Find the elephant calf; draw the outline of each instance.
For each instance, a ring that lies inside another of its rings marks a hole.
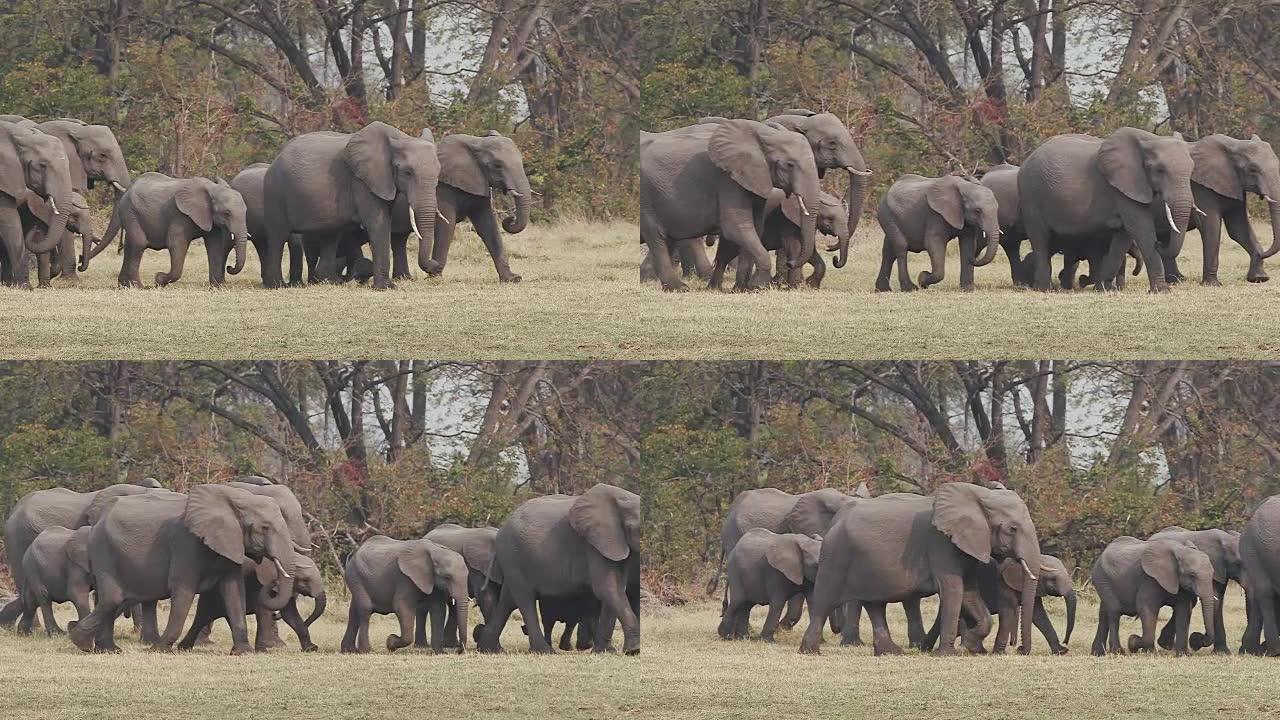
[[[23,590],[23,615],[18,631],[29,634],[36,609],[41,611],[47,635],[51,636],[58,632],[54,619],[52,605],[56,603],[69,602],[74,604],[80,620],[91,612],[89,597],[94,585],[88,558],[88,538],[91,528],[83,527],[72,530],[57,525],[43,530],[26,550],[22,560],[25,583]]]
[[[749,616],[751,608],[757,605],[767,605],[769,610],[761,635],[762,640],[772,643],[786,603],[796,595],[807,595],[811,592],[817,573],[822,543],[820,539],[795,533],[777,534],[761,527],[749,531],[737,542],[727,559],[727,580],[722,609],[722,618],[718,631],[722,639],[746,639],[749,635]]]
[[[911,291],[917,288],[910,278],[907,260],[907,252],[928,252],[932,270],[921,272],[917,279],[921,289],[942,281],[945,275],[946,247],[951,238],[960,238],[961,286],[965,291],[974,289],[973,268],[983,266],[993,261],[1001,236],[996,196],[989,188],[954,174],[933,179],[908,173],[895,182],[886,193],[880,204],[877,217],[885,234],[881,265],[875,286],[876,291],[890,291],[889,279],[893,264],[897,263],[900,290]],[[976,254],[979,237],[985,242],[981,255]]]
[[[1141,650],[1151,651],[1155,648],[1157,616],[1161,607],[1170,605],[1174,608],[1175,630],[1174,647],[1178,655],[1187,654],[1189,621],[1193,598],[1201,602],[1207,645],[1212,643],[1216,600],[1213,586],[1214,572],[1209,556],[1188,541],[1166,538],[1155,538],[1145,541],[1129,536],[1123,536],[1111,542],[1095,562],[1091,577],[1100,599],[1098,627],[1092,647],[1093,656],[1120,652],[1119,621],[1122,615],[1138,616],[1142,624],[1142,636],[1130,635],[1127,645],[1129,653]]]
[[[777,252],[775,283],[797,287],[803,275],[803,266],[787,269],[786,255],[798,252],[803,214],[797,200],[786,198],[781,190],[775,190],[766,205],[764,225],[760,237],[766,250]],[[817,231],[837,239],[836,243],[827,247],[827,251],[834,251],[848,245],[848,211],[838,198],[820,190],[817,211]],[[748,257],[739,257],[740,247],[731,243],[718,243],[714,267],[708,286],[719,290],[726,267],[736,258],[738,262],[734,290],[746,290],[755,266]],[[813,272],[805,283],[818,290],[827,268],[817,247],[807,259],[807,263],[813,267]],[[832,262],[839,269],[845,262],[838,258]]]
[[[344,574],[351,596],[348,624],[341,645],[343,653],[369,651],[368,629],[371,613],[396,614],[401,633],[387,635],[386,647],[389,652],[411,645],[419,607],[429,605],[432,625],[431,648],[437,653],[443,651],[444,608],[452,604],[457,614],[458,653],[463,653],[466,638],[468,595],[467,583],[469,571],[461,554],[426,539],[402,541],[377,534],[364,541],[346,562]]]
[[[280,612],[281,618],[296,632],[302,652],[315,652],[319,647],[310,639],[309,628],[324,612],[327,602],[322,576],[319,569],[308,556],[298,553],[295,565],[293,590],[295,594]],[[244,575],[244,607],[247,615],[256,615],[257,631],[254,651],[263,652],[284,644],[277,634],[272,611],[258,602],[264,588],[257,578],[259,572],[258,563],[248,561],[242,566]],[[226,617],[226,606],[219,592],[206,592],[199,596],[195,619],[179,645],[179,649],[191,649],[215,620]],[[311,614],[304,620],[296,607],[297,595],[313,597],[316,603]]]

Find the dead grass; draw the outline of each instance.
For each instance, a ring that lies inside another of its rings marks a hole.
[[[641,705],[659,715],[700,720],[755,717],[946,718],[1001,717],[1032,718],[1179,718],[1202,717],[1244,718],[1273,717],[1280,712],[1280,701],[1274,694],[1276,659],[1212,656],[1203,651],[1189,658],[1176,658],[1171,654],[1093,658],[1088,653],[1096,623],[1097,607],[1092,597],[1082,597],[1070,654],[1051,657],[1037,632],[1034,655],[936,658],[912,651],[903,657],[872,657],[870,648],[841,648],[830,636],[819,657],[803,656],[796,652],[807,618],[772,645],[756,641],[725,642],[716,636],[720,603],[700,602],[681,608],[659,609],[644,619],[645,643],[658,657],[655,674],[645,680]],[[1233,585],[1227,604],[1228,642],[1235,648],[1243,628],[1243,597]],[[896,605],[889,610],[895,639],[905,645],[905,621]],[[1049,600],[1059,632],[1063,631],[1062,601]],[[753,611],[753,632],[758,632],[764,619],[765,607]],[[1137,620],[1124,619],[1122,633],[1138,632]],[[927,602],[924,616],[931,618],[937,605]],[[863,618],[863,637],[870,641],[870,626]]]
[[[1126,293],[1040,293],[1012,288],[1003,256],[977,272],[978,292],[960,292],[954,251],[943,284],[921,292],[876,294],[872,289],[879,262],[880,232],[873,221],[864,222],[848,267],[829,271],[823,291],[771,291],[749,294],[696,291],[674,296],[637,281],[640,250],[636,225],[569,222],[534,226],[508,240],[512,266],[525,277],[520,285],[499,285],[483,246],[468,226],[462,227],[443,279],[418,279],[385,294],[354,286],[262,291],[254,252],[248,268],[222,291],[208,290],[202,246],[194,248],[186,276],[175,288],[122,291],[114,288],[120,260],[111,250],[99,257],[79,288],[26,292],[0,289],[0,313],[6,320],[0,356],[14,358],[98,359],[398,357],[663,359],[972,358],[1273,358],[1280,354],[1280,279],[1259,286],[1244,282],[1247,258],[1236,244],[1224,242],[1220,274],[1224,288],[1200,287],[1199,235],[1189,237],[1181,265],[1193,281],[1159,297],[1147,294],[1145,277],[1132,279]],[[143,278],[167,266],[167,253],[147,252]],[[928,264],[924,255],[911,256],[913,275]]]
[[[508,653],[492,657],[471,651],[459,657],[406,649],[390,654],[380,647],[387,634],[398,631],[393,616],[374,616],[370,632],[374,652],[359,657],[336,653],[346,622],[346,603],[331,597],[329,610],[311,629],[321,652],[302,654],[287,626],[280,626],[290,648],[244,657],[229,657],[230,636],[225,622],[216,624],[212,646],[169,655],[144,651],[127,632],[128,620],[116,623],[122,655],[81,654],[66,637],[22,637],[0,630],[0,717],[29,720],[87,718],[98,720],[147,720],[151,718],[204,718],[257,717],[395,719],[411,717],[488,718],[581,718],[658,717],[635,703],[643,657],[562,652],[551,656],[530,656],[515,613],[502,638]],[[61,621],[75,618],[69,604],[59,610]]]

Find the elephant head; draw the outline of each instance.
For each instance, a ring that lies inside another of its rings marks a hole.
[[[48,203],[51,214],[45,242],[46,251],[60,245],[67,226],[73,188],[66,154],[62,144],[58,139],[32,128],[23,127],[10,123],[0,122],[0,192],[10,196],[17,205],[23,204],[32,192]]]
[[[438,143],[437,149],[440,165],[440,182],[474,195],[485,196],[491,191],[512,196],[516,206],[514,215],[504,218],[502,224],[504,230],[509,233],[519,233],[527,226],[531,191],[520,151],[513,141],[495,131],[490,131],[487,135],[479,137],[465,134],[448,135]]]
[[[344,159],[354,175],[374,196],[391,206],[399,195],[403,195],[408,207],[410,226],[419,239],[419,265],[424,271],[435,267],[430,256],[437,213],[436,186],[441,170],[436,148],[429,131],[425,131],[422,138],[414,138],[385,123],[374,122],[350,136],[343,153]]]
[[[782,190],[786,197],[796,196],[801,212],[801,244],[799,257],[788,258],[789,267],[798,267],[812,255],[815,246],[818,197],[818,177],[812,151],[803,136],[776,124],[768,124],[747,120],[721,120],[708,142],[708,153],[712,162],[731,177],[733,181],[757,197],[767,202],[774,187]]]
[[[1163,206],[1163,215],[1177,239],[1170,241],[1181,247],[1181,238],[1186,232],[1194,202],[1190,186],[1193,164],[1185,142],[1179,137],[1163,137],[1133,128],[1120,128],[1103,141],[1097,156],[1099,170],[1110,185],[1132,201],[1145,205],[1152,205],[1158,210]]]
[[[259,496],[237,488],[219,485],[197,485],[190,490],[183,517],[184,526],[214,552],[241,567],[249,559],[257,562],[257,576],[262,585],[258,602],[270,610],[279,610],[286,606],[294,593],[293,573],[298,560],[288,528],[276,502],[270,498]]]
[[[293,574],[294,583],[293,590],[295,595],[302,595],[312,597],[315,602],[313,612],[303,621],[308,628],[323,614],[327,605],[327,596],[324,585],[323,577],[315,563],[307,555],[298,554],[295,560],[295,570]]]
[[[1009,490],[991,489],[963,482],[949,482],[939,486],[935,494],[932,524],[939,531],[948,537],[958,549],[982,563],[990,562],[992,558],[1016,560],[1028,575],[1022,585],[1020,625],[1021,633],[1021,652],[1030,653],[1032,618],[1041,562],[1037,532],[1025,504],[1017,494]]]
[[[800,586],[813,583],[816,579],[822,542],[819,538],[793,533],[775,535],[765,552],[766,559],[770,566],[782,573],[792,584]]]
[[[403,542],[396,558],[399,568],[424,594],[432,594],[438,590],[446,593],[456,612],[458,639],[458,653],[463,652],[467,636],[469,599],[468,590],[469,570],[462,556],[456,552],[426,539]]]
[[[264,485],[248,482],[243,482],[238,479],[227,484],[257,495],[268,497],[275,501],[288,527],[295,551],[302,554],[309,554],[312,548],[311,534],[300,503],[294,494],[288,487],[269,483]]]
[[[612,485],[596,484],[580,496],[570,508],[569,521],[572,529],[604,557],[613,562],[622,562],[640,551],[640,500],[638,495]]]
[[[1223,196],[1243,201],[1248,193],[1257,194],[1268,202],[1273,237],[1272,244],[1263,254],[1263,259],[1280,252],[1280,161],[1271,146],[1255,134],[1248,140],[1240,140],[1216,133],[1189,145],[1189,151],[1194,163],[1191,180]]]
[[[60,119],[39,124],[42,131],[66,140],[71,145],[68,149],[70,170],[74,187],[92,189],[96,180],[109,183],[118,197],[123,194],[131,184],[130,174],[122,151],[112,130],[108,126],[88,124],[75,119]]]
[[[1077,605],[1077,597],[1074,589],[1070,572],[1057,557],[1041,553],[1040,571],[1037,578],[1037,593],[1039,597],[1051,596],[1064,598],[1066,609],[1066,628],[1062,645],[1068,645],[1074,628]],[[1001,581],[1014,592],[1021,593],[1026,579],[1026,572],[1021,563],[1012,559],[1007,559],[999,563]]]
[[[175,195],[176,208],[193,222],[206,237],[211,233],[225,234],[235,248],[236,258],[234,267],[227,267],[226,272],[234,275],[242,271],[246,261],[246,246],[248,237],[246,204],[241,194],[221,179],[216,182],[200,177],[184,183]],[[164,285],[167,281],[167,273],[157,273],[157,285]]]
[[[979,239],[985,243],[978,257],[973,258],[973,266],[979,267],[990,263],[996,255],[1001,234],[998,203],[994,194],[988,187],[959,176],[948,175],[932,181],[927,192],[927,200],[930,208],[939,214],[949,226],[958,232],[968,231],[977,233]]]
[[[257,475],[244,475],[233,478],[233,482],[262,486],[268,485],[272,485],[273,481],[263,476]]]
[[[1141,560],[1142,571],[1158,583],[1167,594],[1174,595],[1181,591],[1193,592],[1200,602],[1205,630],[1203,645],[1212,645],[1215,624],[1214,613],[1216,598],[1213,585],[1214,569],[1210,558],[1188,541],[1160,540],[1149,540],[1143,549]]]
[[[849,187],[847,195],[847,213],[844,233],[832,233],[842,240],[837,243],[838,255],[832,262],[837,269],[843,267],[847,261],[849,242],[857,228],[871,181],[872,174],[846,126],[833,113],[821,113],[800,109],[792,109],[767,120],[804,135],[809,142],[821,179],[827,169],[842,168],[849,172]]]
[[[80,193],[72,191],[69,195],[69,206],[60,210],[67,214],[66,233],[80,234],[83,242],[83,258],[87,258],[97,240],[91,213],[86,200]],[[51,206],[43,199],[30,194],[27,201],[28,210],[47,227],[51,225],[55,219]],[[26,246],[28,251],[38,254],[52,251],[56,247],[46,235],[41,242],[32,242],[32,236],[28,236]],[[64,240],[68,241],[67,248],[71,247],[70,238],[64,234]],[[82,261],[80,271],[87,269],[87,265]]]
[[[799,496],[784,520],[784,527],[786,532],[808,535],[825,535],[832,525],[836,514],[850,503],[855,502],[854,498],[833,488],[825,488],[805,493]]]

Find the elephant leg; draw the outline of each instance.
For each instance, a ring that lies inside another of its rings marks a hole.
[[[741,604],[737,599],[738,595],[731,587],[728,593],[729,599],[722,610],[721,620],[718,626],[717,632],[720,638],[725,640],[738,639],[736,631],[737,619]]]
[[[875,656],[888,655],[901,655],[904,651],[892,640],[887,622],[885,603],[864,603],[873,631],[873,650]]]
[[[473,227],[485,245],[490,255],[501,282],[506,283],[520,282],[521,276],[513,272],[509,266],[499,225],[491,208],[486,207],[472,213],[470,217]],[[706,258],[704,253],[701,261],[706,264]],[[705,270],[709,276],[709,265]]]
[[[921,640],[919,648],[923,651],[931,651],[937,643],[940,630],[940,624],[936,615],[934,622]]]
[[[937,582],[939,599],[940,643],[934,654],[939,655],[951,655],[955,653],[954,643],[957,636],[958,624],[964,590],[962,578],[956,575],[946,574],[938,577]]]
[[[881,263],[875,284],[875,290],[878,292],[887,292],[891,290],[890,283],[890,276],[892,272],[893,265],[897,257],[890,240],[889,231],[886,229],[886,236],[882,246]]]
[[[907,622],[909,647],[920,647],[925,633],[921,611],[921,605],[920,598],[910,598],[902,603]]]
[[[358,644],[359,633],[362,625],[367,625],[371,612],[366,594],[352,587],[352,598],[349,607],[347,625],[340,646],[340,653],[346,653],[367,652],[367,648],[362,651]]]
[[[731,243],[718,243],[716,249],[715,264],[708,281],[708,289],[720,290],[722,286],[724,273],[728,266],[738,255],[738,251],[737,246]]]
[[[1102,656],[1106,654],[1107,650],[1107,643],[1110,626],[1110,613],[1106,610],[1105,606],[1100,605],[1098,615],[1097,626],[1094,639],[1091,648],[1091,654],[1094,656]]]
[[[429,608],[424,605],[420,605],[416,611],[416,623],[414,637],[414,644],[415,648],[425,648],[429,646],[427,635],[427,625]],[[454,645],[456,645],[456,618],[452,607],[449,611],[449,616],[446,621],[445,630],[446,633],[452,633]]]
[[[1030,241],[1031,253],[1029,258],[1032,262],[1032,268],[1024,268],[1024,272],[1030,275],[1030,282],[1033,289],[1040,291],[1049,291],[1051,287],[1051,272],[1052,232],[1037,213],[1031,212],[1023,215],[1023,220],[1027,237]]]
[[[906,292],[914,291],[919,288],[911,279],[909,270],[908,261],[909,253],[906,247],[905,242],[901,246],[896,249],[895,260],[897,264],[899,283],[900,290]]]
[[[155,600],[135,605],[133,612],[137,622],[140,642],[144,644],[153,644],[159,641],[160,635],[156,611],[157,605]]]
[[[535,600],[532,593],[526,592],[514,598],[524,620],[530,652],[542,654],[554,652],[544,634],[540,625],[537,621],[538,614]],[[506,592],[510,582],[504,585],[504,593]]]
[[[843,614],[843,622],[841,630],[841,646],[862,646],[863,642],[860,636],[860,624],[862,612],[862,604],[856,600],[852,600],[845,603]]]
[[[739,606],[734,616],[732,631],[732,639],[750,639],[750,617],[753,606],[749,603],[739,604]]]
[[[1242,205],[1239,210],[1228,213],[1224,218],[1228,235],[1249,253],[1250,265],[1246,276],[1247,282],[1258,283],[1269,281],[1269,277],[1263,269],[1262,251],[1248,217],[1246,208]]]
[[[934,284],[940,283],[945,277],[946,245],[946,238],[940,237],[927,238],[925,244],[931,267],[930,271],[921,271],[917,277],[917,282],[922,289]]]
[[[617,616],[602,605],[594,620],[592,633],[592,645],[590,649],[595,650],[597,645],[600,649],[598,652],[615,653],[617,649],[612,646],[612,637],[618,622]]]
[[[655,269],[664,291],[675,292],[682,292],[687,291],[688,287],[678,275],[673,268],[665,232],[652,212],[641,212],[641,237],[648,247]]]
[[[214,592],[200,593],[196,606],[196,614],[187,632],[177,645],[180,650],[189,650],[193,648],[200,635],[213,622],[225,614],[225,609],[222,602],[220,593]]]
[[[624,637],[623,649],[624,655],[637,655],[640,650],[640,635],[639,620],[629,601],[626,590],[626,573],[611,573],[598,573],[591,579],[592,590],[601,603],[601,613],[605,616],[612,616],[621,622]],[[603,636],[592,651],[603,652],[608,648]]]
[[[1188,654],[1188,632],[1192,607],[1192,603],[1180,593],[1174,604],[1174,609],[1172,621],[1175,626],[1175,634],[1173,644],[1176,656],[1184,656]]]
[[[408,261],[407,252],[408,234],[397,233],[392,236],[392,280],[407,280],[413,278]],[[360,246],[357,246],[357,254]]]
[[[1156,641],[1159,647],[1166,650],[1171,650],[1174,646],[1175,622],[1175,618],[1171,617],[1165,624],[1161,630]]]
[[[212,240],[206,236],[205,245],[208,262],[209,280],[211,287],[221,287],[225,281],[226,262],[232,248],[230,243],[226,239]]]
[[[798,594],[791,597],[787,603],[787,611],[785,617],[782,619],[780,627],[785,630],[793,627],[800,622],[803,613],[805,596],[802,594]]]
[[[1230,650],[1227,644],[1223,609],[1227,585],[1225,583],[1220,586],[1215,587],[1214,630],[1214,640],[1213,645],[1215,654],[1230,654]]]
[[[574,649],[580,651],[584,651],[593,649],[594,643],[594,632],[593,628],[596,623],[589,622],[584,619],[578,623],[577,637],[574,645]]]
[[[167,652],[171,650],[178,638],[187,619],[195,594],[192,589],[185,587],[178,587],[170,590],[170,612],[165,629],[158,640],[150,647],[154,650]],[[232,625],[233,641],[243,651],[251,650],[247,640],[247,633],[243,632],[244,624],[243,606],[241,604],[240,617],[241,634],[236,636],[235,618],[228,616],[228,622]],[[227,597],[224,591],[224,601],[229,615],[233,614],[232,599]],[[241,585],[239,591],[243,596],[243,589]],[[240,577],[237,571],[236,578]]]
[[[139,224],[130,218],[126,218],[124,222],[124,255],[121,269],[118,278],[118,284],[122,287],[129,287],[138,288],[142,287],[140,276],[140,266],[146,247],[146,238]]]
[[[963,608],[967,616],[973,620],[973,624],[965,628],[961,633],[963,646],[972,654],[986,654],[986,650],[983,644],[991,629],[990,611],[976,587],[965,591],[962,603]]]
[[[1038,629],[1050,648],[1052,654],[1058,655],[1067,653],[1067,647],[1062,644],[1044,606],[1042,598],[1037,598],[1033,611],[1033,626]]]
[[[438,218],[434,226],[434,243],[431,249],[431,256],[425,269],[428,275],[433,277],[441,275],[447,263],[447,259],[454,235],[458,216],[456,208],[449,202],[438,205],[438,212],[443,216],[443,220]],[[425,242],[420,237],[419,242]]]
[[[514,598],[509,587],[504,583],[492,608],[492,613],[484,618],[484,629],[481,634],[476,640],[478,650],[483,653],[501,652],[501,647],[499,641],[504,628],[516,606]]]
[[[183,234],[179,228],[171,228],[167,238],[167,245],[170,257],[170,270],[166,272],[158,272],[155,276],[155,286],[161,287],[178,281],[182,277],[187,252],[189,248],[190,240]]]
[[[24,235],[20,216],[16,208],[10,207],[3,207],[0,211],[0,239],[9,258],[10,269],[9,282],[17,287],[30,289],[30,272],[29,261],[24,242]]]
[[[1146,205],[1136,205],[1132,207],[1124,207],[1121,212],[1126,235],[1132,239],[1146,265],[1150,292],[1156,293],[1168,291],[1168,287],[1163,259],[1158,251],[1155,226]],[[1113,248],[1108,257],[1107,277],[1111,277],[1119,264],[1117,256],[1114,266],[1110,264],[1110,259],[1116,252],[1115,246],[1119,239],[1112,239]]]
[[[761,632],[761,641],[772,643],[776,641],[774,635],[779,625],[779,621],[784,608],[788,605],[785,597],[775,597],[769,604],[765,622]]]
[[[300,643],[300,647],[303,652],[313,652],[318,650],[318,646],[312,642],[305,620],[298,610],[295,596],[281,611],[281,618],[294,632]]]
[[[1140,651],[1153,651],[1155,647],[1155,630],[1158,608],[1150,603],[1142,603],[1139,597],[1138,616],[1141,624],[1142,632],[1141,636],[1131,634],[1128,639],[1127,649],[1131,654]]]
[[[410,645],[414,629],[414,622],[417,616],[417,599],[408,592],[397,592],[393,599],[392,608],[398,622],[400,632],[396,634],[389,634],[385,641],[385,646],[388,652],[392,652]],[[432,642],[433,647],[439,640],[438,634],[433,633]]]
[[[96,583],[95,591],[96,601],[94,609],[77,623],[75,627],[69,629],[69,636],[75,646],[82,651],[120,652],[113,639],[114,621],[123,604],[123,594],[116,580],[105,572],[95,577]]]
[[[1280,656],[1280,632],[1277,625],[1276,595],[1272,587],[1265,587],[1258,592],[1258,598],[1255,606],[1260,612],[1265,641],[1266,655],[1271,656]]]
[[[57,634],[63,634],[63,631],[56,624],[54,620],[52,603],[48,601],[40,603],[39,607],[45,626],[46,637],[52,637]]]
[[[708,279],[712,268],[703,248],[703,241],[700,237],[680,242],[677,248],[683,276],[688,277],[696,276],[700,279]]]
[[[576,621],[570,620],[565,623],[565,627],[558,643],[558,648],[563,651],[570,651],[573,647],[573,631],[577,625]]]
[[[735,273],[735,283],[733,288],[735,292],[745,292],[751,288],[751,280],[753,276],[754,264],[748,257],[740,254],[737,258]]]
[[[37,264],[37,287],[42,288],[50,287],[52,276],[52,269],[50,253],[41,253],[36,256]],[[27,232],[28,244],[35,242],[39,242],[43,240],[43,233],[36,228],[33,228]]]
[[[813,272],[805,281],[807,285],[814,289],[820,289],[821,283],[825,276],[826,270],[826,266],[821,254],[816,248],[808,262],[813,268]]]
[[[1217,208],[1210,208],[1206,213],[1205,217],[1199,219],[1197,224],[1202,240],[1202,277],[1201,284],[1208,286],[1220,286],[1218,275],[1220,246],[1223,217]]]
[[[975,232],[963,231],[959,237],[961,267],[960,272],[960,285],[962,290],[971,291],[975,289],[973,260],[975,256],[976,241]]]

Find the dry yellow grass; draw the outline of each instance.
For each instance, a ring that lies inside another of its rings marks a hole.
[[[11,358],[278,358],[430,356],[456,358],[602,358],[606,359],[1095,357],[1100,358],[1273,358],[1280,354],[1280,279],[1258,286],[1244,281],[1247,258],[1236,244],[1224,241],[1219,288],[1200,287],[1200,239],[1192,232],[1180,263],[1193,281],[1159,297],[1147,294],[1145,277],[1132,278],[1126,293],[1040,293],[1012,288],[1004,256],[977,272],[978,292],[960,292],[954,247],[944,283],[922,292],[876,294],[872,289],[879,262],[880,231],[872,219],[864,222],[848,267],[829,271],[823,291],[770,291],[748,294],[695,291],[675,296],[638,282],[638,229],[629,223],[564,222],[534,226],[508,240],[512,266],[525,277],[520,285],[499,285],[486,252],[468,225],[460,228],[445,276],[437,280],[417,279],[385,294],[354,286],[267,291],[260,289],[256,256],[250,251],[250,266],[222,291],[209,290],[202,245],[197,244],[180,284],[163,290],[115,290],[120,258],[109,250],[98,258],[80,287],[28,292],[0,289],[0,314],[5,320],[0,356]],[[144,280],[168,265],[167,253],[150,251],[143,266]],[[913,274],[928,265],[925,255],[911,256]]]

